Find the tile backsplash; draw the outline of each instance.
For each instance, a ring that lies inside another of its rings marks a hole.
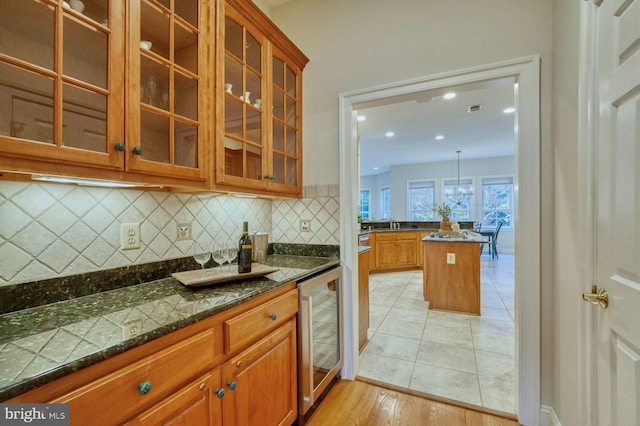
[[[322,185],[305,187],[304,198],[271,200],[243,198],[226,195],[203,195],[126,189],[94,188],[71,185],[2,181],[0,185],[0,285],[14,284],[188,256],[193,248],[193,240],[177,240],[177,223],[191,223],[193,239],[204,235],[212,239],[238,239],[241,220],[249,220],[250,231],[269,232],[271,242],[339,245],[339,197],[337,185]],[[141,231],[141,249],[120,250],[120,223],[139,222]],[[300,232],[300,220],[310,221],[310,232]]]

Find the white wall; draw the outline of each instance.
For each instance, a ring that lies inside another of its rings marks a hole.
[[[303,108],[304,184],[339,183],[338,110],[338,94],[438,73],[490,64],[530,55],[539,55],[541,59],[541,196],[542,293],[546,299],[553,289],[554,240],[553,157],[551,142],[551,74],[553,13],[554,7],[563,19],[569,19],[568,31],[574,31],[578,13],[577,1],[528,0],[442,1],[408,0],[385,1],[331,0],[295,0],[272,10],[272,19],[302,50],[310,59],[303,76]],[[553,406],[555,402],[552,388],[553,372],[552,314],[554,304],[544,299],[541,309],[544,343],[542,349],[542,404]],[[556,36],[567,40],[568,44],[560,53],[573,58],[579,49],[571,34],[564,34],[561,20],[557,20]],[[563,84],[565,79],[577,80],[578,74],[563,72],[556,84]],[[565,411],[565,424],[572,424],[571,403]],[[309,164],[323,164],[314,168]]]

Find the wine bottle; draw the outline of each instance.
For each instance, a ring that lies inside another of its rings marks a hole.
[[[248,234],[248,222],[243,220],[243,229],[242,234],[239,241],[238,262],[238,273],[246,273],[251,272],[252,252],[252,241]]]

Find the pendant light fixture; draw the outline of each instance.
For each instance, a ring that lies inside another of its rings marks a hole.
[[[469,206],[470,202],[473,192],[471,188],[465,190],[460,184],[460,155],[461,151],[457,149],[457,181],[456,185],[453,190],[448,188],[445,192],[446,196],[455,207],[459,208]]]

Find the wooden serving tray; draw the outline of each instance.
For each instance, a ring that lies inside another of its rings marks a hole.
[[[279,270],[277,267],[273,267],[258,263],[252,263],[251,268],[251,272],[241,274],[237,273],[237,265],[231,265],[231,271],[227,271],[227,267],[217,267],[204,269],[204,279],[202,269],[173,273],[172,276],[186,286],[196,287],[205,286],[253,278],[260,277]]]

